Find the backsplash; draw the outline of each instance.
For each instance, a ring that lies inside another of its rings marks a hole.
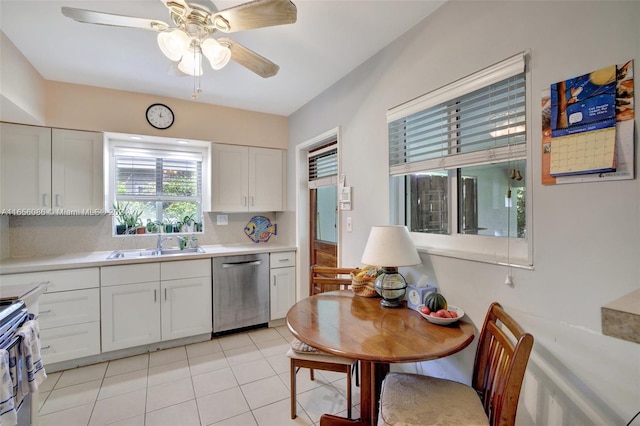
[[[112,217],[105,216],[2,216],[0,220],[2,258],[32,257],[64,254],[155,247],[157,234],[147,234],[124,237],[112,237]],[[236,244],[254,243],[244,234],[244,226],[256,213],[240,213],[228,214],[228,225],[216,225],[216,213],[205,213],[203,218],[204,226],[204,234],[195,234],[199,245]],[[277,235],[272,236],[268,243],[258,243],[262,245],[274,243],[293,244],[293,233],[287,230],[294,229],[295,214],[285,213],[263,214],[279,226]],[[167,241],[164,246],[170,247],[177,246],[177,241]]]

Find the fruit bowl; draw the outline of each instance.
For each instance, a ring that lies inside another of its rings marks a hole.
[[[421,305],[418,307],[418,311],[422,317],[426,319],[430,322],[436,324],[442,325],[446,325],[454,323],[464,316],[464,312],[461,308],[451,305],[448,306],[447,310],[456,312],[457,314],[456,318],[444,318],[434,317],[430,315],[425,314],[420,311],[420,308],[425,305]]]

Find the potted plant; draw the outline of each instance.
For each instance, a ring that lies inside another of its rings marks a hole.
[[[146,228],[146,232],[151,233],[157,233],[159,229],[159,226],[162,226],[162,224],[158,222],[152,221],[149,219],[147,219]]]
[[[113,205],[113,207],[115,216],[118,223],[116,226],[116,234],[121,235],[125,233],[127,227],[126,223],[127,217],[127,205],[123,206],[118,202]]]
[[[193,226],[195,222],[195,219],[193,214],[184,217],[182,221],[181,232],[193,232]]]

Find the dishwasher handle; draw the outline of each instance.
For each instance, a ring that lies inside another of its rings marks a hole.
[[[224,269],[236,267],[258,266],[262,264],[262,260],[252,260],[252,261],[230,262],[222,263],[222,268]]]

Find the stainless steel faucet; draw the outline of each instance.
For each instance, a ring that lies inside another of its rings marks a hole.
[[[173,239],[172,237],[167,237],[163,238],[161,234],[158,234],[157,245],[156,249],[159,251],[161,251],[163,247],[163,244],[165,241]]]

